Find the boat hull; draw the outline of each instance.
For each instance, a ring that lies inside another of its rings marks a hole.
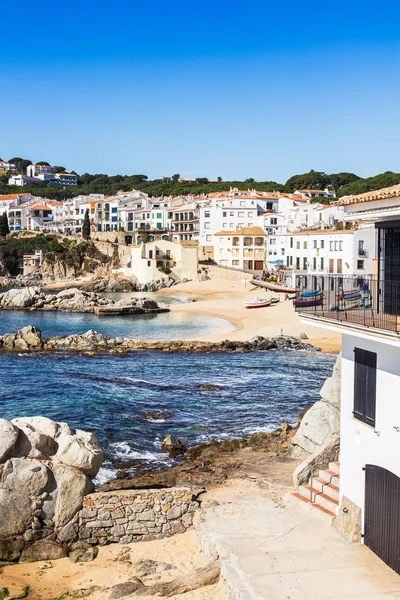
[[[258,303],[253,302],[245,303],[245,305],[244,305],[246,309],[253,309],[267,307],[271,305],[271,302],[269,301],[266,301]]]

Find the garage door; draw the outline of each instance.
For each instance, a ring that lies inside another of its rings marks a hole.
[[[384,468],[373,465],[365,465],[365,498],[364,531],[364,541],[367,546],[395,571],[400,574],[400,478]]]

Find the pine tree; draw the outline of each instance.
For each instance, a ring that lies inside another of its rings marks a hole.
[[[91,228],[89,215],[89,211],[87,208],[85,215],[82,228],[82,235],[85,240],[89,240],[90,238],[91,232]]]
[[[10,232],[8,221],[8,218],[6,213],[5,213],[1,216],[0,214],[0,237],[6,237]]]

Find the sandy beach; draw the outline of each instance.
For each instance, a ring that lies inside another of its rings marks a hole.
[[[225,339],[241,341],[246,341],[257,335],[268,337],[284,334],[297,337],[304,332],[309,338],[309,342],[325,352],[339,353],[341,349],[341,335],[323,328],[315,327],[302,324],[299,316],[294,310],[292,301],[285,300],[284,295],[253,287],[249,281],[218,279],[212,279],[205,281],[193,281],[170,288],[171,295],[183,297],[195,301],[188,303],[177,303],[170,306],[172,312],[181,312],[214,316],[226,319],[233,323],[237,329],[227,334],[215,334],[201,339],[214,342],[218,342]],[[244,301],[253,299],[257,295],[262,297],[280,296],[280,303],[269,307],[250,310],[244,308]],[[159,295],[165,294],[165,290],[160,290]]]

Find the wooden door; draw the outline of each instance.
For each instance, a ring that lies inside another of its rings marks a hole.
[[[341,273],[343,272],[342,267],[342,259],[337,259],[337,273]]]
[[[334,273],[334,259],[329,259],[329,273]]]

